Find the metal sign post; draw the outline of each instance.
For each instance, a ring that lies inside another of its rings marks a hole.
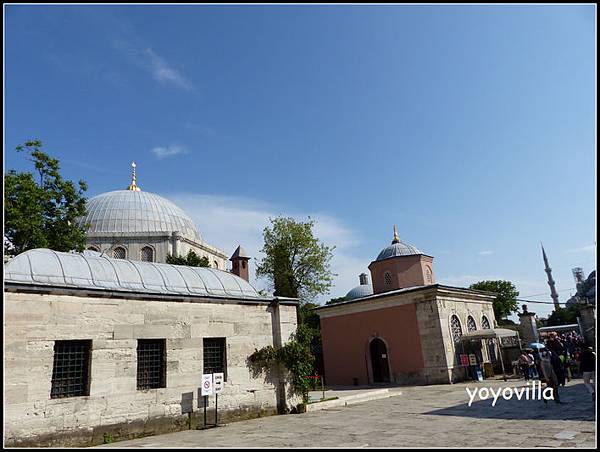
[[[207,414],[208,396],[213,394],[213,374],[203,374],[202,377],[201,395],[203,396],[204,400],[204,423],[203,428],[207,428]]]
[[[224,383],[224,373],[214,373],[213,376],[214,387],[215,399],[215,427],[219,426],[218,421],[218,394],[222,391]]]

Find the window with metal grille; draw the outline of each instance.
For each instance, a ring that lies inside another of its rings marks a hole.
[[[126,252],[125,248],[121,247],[118,247],[113,250],[113,258],[121,259],[125,259],[126,257]]]
[[[142,261],[153,262],[153,249],[150,247],[146,246],[141,249],[141,259]]]
[[[387,285],[391,285],[392,283],[392,276],[390,272],[385,272],[384,277],[384,284]]]
[[[482,319],[482,329],[490,329],[490,324],[488,318],[485,316],[483,316]]]
[[[166,387],[166,354],[165,339],[139,339],[137,349],[137,389],[141,390]]]
[[[227,381],[226,350],[226,338],[203,338],[203,352],[204,372],[205,374],[216,373],[224,373],[224,380]]]
[[[51,398],[58,398],[82,396],[89,395],[89,380],[90,360],[91,340],[69,340],[67,341],[55,341],[54,348],[54,356],[52,380],[51,393]]]
[[[472,316],[468,316],[467,323],[467,328],[469,332],[478,330],[477,329],[476,324],[474,319]]]
[[[459,318],[455,315],[452,315],[450,323],[451,329],[452,338],[454,343],[455,355],[456,362],[460,362],[460,356],[464,351],[463,344],[461,340],[462,333],[462,329]]]
[[[461,326],[460,321],[456,315],[451,316],[451,327],[452,337],[455,344],[460,343],[460,339],[462,335],[462,330]]]

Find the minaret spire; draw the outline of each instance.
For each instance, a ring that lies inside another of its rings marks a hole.
[[[551,293],[551,297],[553,300],[555,308],[556,309],[560,308],[558,299],[558,295],[555,288],[555,283],[552,276],[552,270],[549,265],[548,259],[544,249],[543,244],[541,244],[542,251],[545,268],[545,272],[547,273],[548,279],[548,284],[550,287]]]
[[[141,189],[137,186],[136,181],[136,164],[134,160],[131,164],[132,168],[132,179],[131,183],[128,187],[127,190],[134,191],[141,191]]]

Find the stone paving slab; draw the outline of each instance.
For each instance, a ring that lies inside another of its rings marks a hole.
[[[469,408],[466,388],[488,387],[499,388],[523,386],[524,381],[494,382],[471,382],[448,385],[402,387],[402,396],[369,401],[359,404],[297,415],[275,416],[233,423],[226,426],[202,431],[192,430],[114,443],[97,447],[151,447],[155,448],[170,447],[216,448],[223,447],[353,447],[513,447],[526,448],[537,447],[573,448],[596,447],[595,404],[580,380],[573,380],[560,390],[561,398],[567,403],[559,405],[551,401],[546,404],[538,400],[499,400],[495,407],[491,407],[491,400],[477,400]]]

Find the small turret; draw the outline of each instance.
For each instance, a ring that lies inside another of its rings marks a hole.
[[[244,249],[239,245],[229,260],[232,261],[232,273],[236,275],[249,282],[249,273],[248,262],[250,258],[246,253]]]

